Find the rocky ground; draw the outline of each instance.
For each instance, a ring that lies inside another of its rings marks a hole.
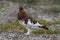
[[[54,34],[48,35],[44,34],[40,35],[35,35],[33,34],[32,36],[32,34],[28,36],[25,35],[19,32],[12,31],[8,30],[10,31],[0,31],[0,40],[60,40],[60,34]],[[16,15],[18,11],[18,4],[16,3],[14,3],[6,1],[7,2],[4,1],[2,2],[0,2],[0,9],[1,7],[0,12],[0,26],[4,25],[8,23],[10,23],[16,20],[16,18],[17,20]],[[44,14],[44,13],[48,13],[47,10],[48,12],[48,7],[44,6],[45,7],[41,6],[40,7],[36,6],[30,6],[26,4],[25,5],[25,9],[28,15],[33,17],[36,18],[41,18],[51,21],[53,21],[57,19],[59,20],[60,19],[60,15],[59,15],[55,17],[48,14]],[[53,25],[54,26],[53,29],[56,28],[56,29],[60,29],[60,25],[55,25],[58,27],[56,27]],[[30,14],[28,14],[28,13],[29,13]],[[33,13],[33,14],[32,15],[32,13]],[[52,27],[51,28],[52,30]]]
[[[10,31],[0,31],[0,40],[60,40],[60,34],[54,34],[48,35],[44,34],[40,35],[39,33],[39,35],[33,34],[27,36],[19,32],[8,30]]]
[[[1,3],[3,6],[4,7],[0,9],[0,25],[5,25],[3,24],[9,23],[9,21],[12,21],[16,20],[17,7],[17,4],[9,2],[1,2]],[[11,3],[11,4],[10,5],[10,3]],[[13,5],[13,6],[12,7],[12,5]],[[12,20],[10,20],[10,19],[11,19]]]

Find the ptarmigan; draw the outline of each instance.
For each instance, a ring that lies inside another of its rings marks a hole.
[[[19,7],[19,12],[17,13],[17,17],[20,24],[24,26],[28,31],[28,32],[24,34],[29,35],[31,31],[30,27],[31,28],[43,28],[47,30],[49,29],[45,26],[41,24],[36,20],[35,20],[31,17],[29,17],[26,13],[22,4],[20,2]]]

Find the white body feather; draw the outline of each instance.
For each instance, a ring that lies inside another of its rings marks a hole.
[[[23,20],[19,20],[19,23],[25,27],[28,31],[26,34],[27,35],[29,35],[31,31],[30,28],[37,29],[35,28],[40,28],[37,26],[42,26],[40,27],[44,26],[38,23],[38,22],[35,24],[31,23],[30,19],[29,18],[27,24],[25,24],[25,23]]]

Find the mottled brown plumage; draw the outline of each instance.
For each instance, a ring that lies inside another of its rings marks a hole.
[[[29,18],[30,20],[30,22],[34,24],[36,24],[38,22],[39,25],[40,23],[39,22],[31,17],[29,17],[26,13],[24,9],[23,4],[19,4],[19,13],[18,11],[17,16],[18,20],[24,20],[25,24],[27,24]],[[40,28],[41,27],[48,30],[48,28],[44,25],[38,27]]]
[[[18,20],[24,20],[27,25],[28,19],[32,20],[30,21],[34,23],[34,24],[38,22],[31,17],[28,17],[25,11],[24,12],[24,8],[22,4],[19,4],[19,11],[17,15]]]
[[[22,4],[20,4],[19,7],[19,11],[17,15],[18,20],[24,20],[27,25],[28,18],[27,14],[25,12]]]

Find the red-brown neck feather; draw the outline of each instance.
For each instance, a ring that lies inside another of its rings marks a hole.
[[[19,6],[19,11],[17,15],[18,20],[24,20],[27,25],[28,17],[25,11],[24,10],[23,5],[21,3]]]

